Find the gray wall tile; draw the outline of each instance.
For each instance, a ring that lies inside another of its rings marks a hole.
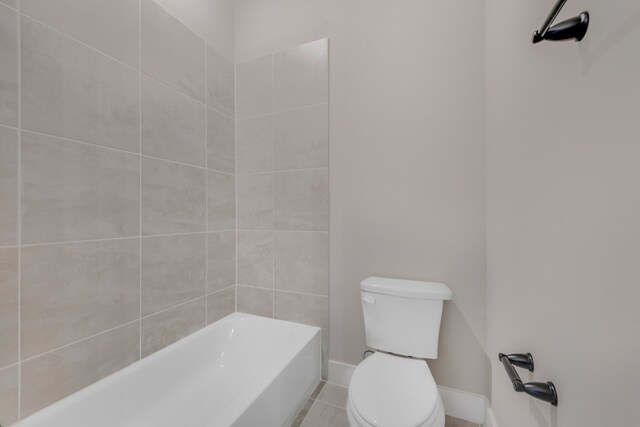
[[[229,174],[216,172],[212,171],[208,171],[207,175],[208,209],[208,231],[225,230],[233,230],[236,226],[236,211],[235,188],[235,176]]]
[[[327,169],[315,169],[311,170],[278,173],[275,175],[274,184],[275,199],[274,206],[275,228],[279,230],[299,230],[322,231],[328,230],[329,214],[329,204],[328,173]]]
[[[25,247],[22,250],[21,303],[21,332],[22,358],[28,358],[121,325],[138,318],[140,301],[139,238]]]
[[[237,199],[238,213],[237,217],[239,229],[273,229],[273,174],[258,174],[256,175],[241,175],[237,176]]]
[[[273,122],[274,118],[273,114],[264,115],[237,120],[236,124],[237,168],[237,173],[251,173],[273,171],[274,145],[274,126]]]
[[[18,307],[19,303],[18,294],[18,248],[0,248],[0,369],[18,361]]]
[[[271,55],[255,59],[236,65],[236,118],[241,118],[273,112],[273,59]]]
[[[281,291],[276,290],[274,298],[274,318],[284,320],[292,321],[322,328],[322,359],[323,363],[322,376],[326,379],[329,350],[329,301],[328,297]]]
[[[0,124],[5,125],[14,126],[18,126],[18,100],[19,96],[18,79],[18,13],[6,7],[0,7],[0,100]]]
[[[142,154],[204,167],[206,166],[206,106],[172,89],[165,85],[147,77],[142,78]]]
[[[199,101],[205,102],[205,43],[179,21],[151,0],[142,0],[141,33],[142,44],[141,49],[142,71],[146,74],[167,84]]]
[[[239,312],[273,318],[273,289],[264,289],[242,286],[237,286],[237,295],[238,301],[237,308]]]
[[[230,118],[208,108],[207,119],[207,168],[231,173],[235,172],[235,121]]]
[[[273,288],[273,231],[245,231],[239,230],[237,236],[237,280],[238,284],[247,285],[255,287],[269,288]]]
[[[278,111],[327,102],[329,93],[328,88],[329,81],[328,68],[328,40],[324,39],[302,45],[297,47],[274,55],[275,109]]]
[[[228,116],[234,117],[235,111],[235,87],[234,64],[213,48],[207,45],[207,105],[216,110],[223,113]]]
[[[24,362],[22,366],[21,414],[23,418],[129,365],[139,359],[139,323],[135,322],[130,324],[74,344],[28,361]]]
[[[139,234],[139,158],[135,155],[27,132],[22,133],[22,243],[35,243],[65,241],[130,236]]]
[[[26,129],[135,152],[139,151],[139,80],[137,72],[28,18],[23,17],[21,30],[22,127]]]
[[[319,295],[328,295],[329,277],[329,244],[328,233],[322,232],[275,232],[274,249],[275,289],[295,291]]]
[[[292,321],[328,329],[329,325],[329,305],[328,297],[280,291],[275,291],[275,298],[274,317],[278,319]]]
[[[164,234],[205,231],[206,225],[206,190],[206,170],[166,161],[147,158],[142,158],[142,235]]]
[[[275,169],[296,169],[324,167],[328,167],[328,148],[329,136],[328,103],[314,106],[282,112],[275,114]]]
[[[0,4],[0,269],[0,424],[7,425],[19,419],[18,352],[22,341],[22,417],[28,416],[145,356],[236,310],[235,66],[151,0],[56,0],[0,0],[14,6],[21,4],[24,16]],[[272,62],[270,57],[265,75],[268,88],[267,108],[273,111]],[[20,77],[22,81],[22,111],[18,110]],[[19,157],[23,179],[18,183]],[[21,112],[23,129],[16,130]],[[17,264],[22,250],[22,266]]]
[[[214,322],[234,312],[235,312],[236,299],[236,287],[234,286],[224,290],[209,294],[207,298],[207,309],[208,311],[207,316],[209,324]]]
[[[200,296],[204,296],[206,291],[206,234],[193,234],[169,236],[146,237],[142,239],[142,315],[145,316],[194,299]]]
[[[142,357],[145,357],[183,338],[200,329],[206,325],[206,301],[204,297],[143,319],[141,328],[142,332]]]
[[[4,369],[0,369],[0,425],[7,426],[12,424],[18,420],[18,406],[19,390],[18,385],[19,379],[18,366],[16,365]]]
[[[207,240],[208,249],[207,254],[207,270],[208,268],[207,279],[208,283],[207,288],[208,293],[214,292],[225,289],[236,284],[236,233],[233,231],[218,232],[208,233]]]
[[[18,131],[14,129],[0,127],[0,246],[16,245],[18,241],[18,154]]]
[[[139,61],[139,4],[138,0],[111,0],[107,1],[65,0],[22,0],[20,5],[21,11],[56,29],[105,53],[137,69]]]

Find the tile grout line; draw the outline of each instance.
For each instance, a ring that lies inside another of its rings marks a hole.
[[[268,113],[264,113],[249,115],[250,116],[239,117],[238,120],[252,119],[264,117],[270,115],[275,115],[295,111],[326,105],[328,106],[328,100],[323,102],[317,103],[296,107],[289,108],[281,110],[276,110],[274,104],[273,111]]]
[[[138,360],[142,360],[142,307],[143,301],[142,290],[143,272],[142,259],[143,255],[142,238],[143,231],[142,198],[142,114],[142,29],[142,0],[138,0],[138,68],[139,96],[139,180],[139,233],[140,237],[139,244],[139,332],[139,338],[138,343],[139,349]]]
[[[330,357],[331,337],[331,271],[331,180],[330,156],[331,150],[331,111],[330,107],[331,71],[331,46],[330,39],[327,38],[326,64],[327,68],[327,82],[326,105],[327,117],[326,121],[327,133],[327,146],[326,150],[327,158],[326,162],[327,178],[327,240],[327,247],[326,251],[327,259],[326,267],[327,271],[327,277],[326,281],[327,291],[327,346],[326,350],[327,358],[327,379],[328,377],[328,361]]]
[[[19,4],[15,7],[12,6],[8,4],[4,3],[0,3],[0,6],[5,7],[13,11],[20,13],[20,9]],[[16,1],[19,2],[19,0]]]
[[[89,49],[112,60],[129,69],[137,72],[137,70],[132,66],[92,46],[87,43],[80,40],[72,36],[67,34],[60,30],[55,28],[35,17],[25,12],[21,11],[20,10],[20,14],[26,18],[40,25],[45,27],[50,30]]]
[[[19,10],[16,15],[17,22],[18,62],[18,143],[18,194],[17,223],[18,231],[17,235],[18,253],[18,333],[18,362],[18,381],[17,388],[18,392],[17,401],[17,421],[22,420],[22,329],[22,247],[22,222],[21,218],[22,212],[22,134],[21,130],[22,126],[22,66],[21,68],[22,58],[21,17],[20,10],[21,9],[20,0],[18,0],[17,5]]]
[[[233,175],[233,173],[216,169],[208,169],[203,166],[192,164],[170,159],[144,154],[138,152],[130,151],[98,144],[56,135],[25,129],[22,130],[25,132],[34,134],[62,140],[68,142],[94,147],[100,149],[126,154],[138,156],[145,158],[177,164],[185,166],[214,172],[229,175]]]
[[[315,399],[314,400],[314,404],[317,402],[336,408],[344,410],[346,410],[346,407],[342,407],[331,403],[326,402],[317,398]]]
[[[230,286],[210,292],[208,292],[206,296],[213,295],[223,292],[235,287],[235,285],[230,285]]]
[[[241,228],[240,231],[258,232],[263,231],[263,232],[274,231],[280,233],[313,233],[326,234],[329,232],[326,230],[298,230],[276,229],[259,229]]]
[[[145,158],[172,163],[188,167],[234,176],[239,175],[246,176],[285,173],[312,171],[319,171],[328,169],[328,166],[322,166],[301,168],[264,171],[235,173],[184,162],[151,155],[98,144],[52,134],[26,129],[21,131],[33,134],[62,140],[68,142],[84,145],[100,149],[126,154],[138,156]],[[13,127],[0,125],[0,127],[4,127],[12,129],[18,129]]]
[[[280,170],[276,169],[273,169],[269,171],[247,172],[238,173],[240,174],[238,175],[245,176],[261,175],[274,174],[291,173],[296,172],[315,171],[319,171],[324,170],[329,168],[326,166],[320,166],[318,167],[312,167],[292,169],[284,169]]]
[[[272,228],[271,232],[272,242],[272,317],[276,319],[275,301],[276,303],[276,294],[275,290],[276,286],[276,275],[275,270],[276,266],[275,257],[276,248],[275,241],[275,175],[274,171],[275,169],[275,145],[276,143],[275,136],[275,66],[274,56],[272,53],[271,58],[271,67],[272,103],[272,110],[271,114],[272,130],[272,170],[271,175],[272,197]]]
[[[118,237],[100,238],[84,240],[57,241],[53,242],[47,242],[23,244],[21,246],[22,248],[59,245],[89,243],[107,241],[127,240],[130,239],[146,239],[162,237],[181,236],[204,234],[207,233],[203,230],[201,231],[189,232],[143,235],[137,235]],[[208,233],[220,233],[234,231],[236,230],[213,230]],[[16,248],[19,246],[13,245],[9,246],[2,246],[0,249],[7,248]]]
[[[183,306],[196,301],[202,298],[206,298],[207,295],[200,295],[198,297],[185,301],[179,303],[136,319],[123,323],[113,327],[63,345],[29,357],[24,359],[22,362],[27,362],[46,355],[65,349],[72,346],[114,331],[118,329],[123,328],[136,323],[140,323],[141,319],[146,319],[169,311]],[[227,288],[211,293],[213,294],[229,289]]]
[[[63,350],[72,346],[114,331],[118,329],[123,328],[136,323],[139,322],[139,319],[133,319],[133,320],[118,325],[114,327],[108,329],[77,340],[63,345],[24,359],[21,363],[22,364],[44,356],[58,351]]]
[[[286,289],[282,289],[268,288],[252,285],[242,284],[238,284],[238,286],[243,287],[255,289],[267,290],[271,290],[274,292],[274,296],[276,292],[286,293],[316,297],[323,298],[327,298],[330,296],[326,295],[316,294],[298,291],[294,291]]]
[[[21,129],[19,129],[19,125],[17,126],[13,126],[4,124],[0,124],[0,128],[4,128],[11,129],[18,131]]]
[[[238,84],[237,77],[237,68],[234,59],[233,67],[234,113],[233,125],[234,131],[234,187],[235,195],[234,193],[235,216],[235,272],[234,283],[235,289],[234,308],[234,312],[238,312],[238,233],[239,230],[238,223],[238,170],[237,129],[237,103],[237,88]]]
[[[205,176],[205,256],[205,281],[204,285],[205,295],[205,327],[209,324],[208,292],[209,280],[209,259],[208,255],[209,241],[209,217],[208,207],[209,203],[208,184],[208,168]],[[208,47],[205,40],[205,50],[204,71],[205,82],[204,91],[205,107],[208,105],[208,78],[207,55]],[[209,167],[208,148],[208,126],[209,128],[208,112],[205,108],[205,136],[204,140],[205,150],[205,168]]]
[[[190,303],[192,303],[202,298],[206,298],[207,297],[206,293],[205,295],[200,295],[196,297],[189,300],[178,303],[158,311],[153,312],[153,313],[142,316],[142,319],[147,319],[154,316],[170,311],[174,309],[179,308]]]
[[[18,367],[20,363],[16,361],[16,362],[10,364],[2,367],[0,368],[0,372],[13,368],[17,368]]]
[[[12,245],[0,246],[0,249],[15,248],[23,248],[60,245],[69,244],[76,244],[111,241],[134,239],[146,239],[162,237],[180,236],[204,234],[234,232],[238,230],[234,229],[222,229],[220,230],[213,230],[206,232],[204,230],[200,231],[158,234],[124,236],[120,237],[110,237],[78,240],[60,241],[46,242],[32,243],[17,245]],[[326,230],[295,230],[275,229],[274,232],[281,233],[306,233],[327,234],[330,232]],[[261,232],[262,231],[271,231],[271,229],[246,229],[242,228],[237,231]]]

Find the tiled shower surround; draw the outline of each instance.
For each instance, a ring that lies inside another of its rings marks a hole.
[[[328,342],[328,47],[326,39],[236,66],[151,0],[119,0],[84,3],[80,9],[73,1],[20,0],[0,0],[0,424],[6,426],[156,351],[236,310],[243,311],[321,326]]]
[[[309,324],[323,328],[323,344],[326,363],[329,322],[328,302],[329,264],[328,228],[329,224],[328,173],[328,40],[319,40],[290,50],[236,64],[236,168],[237,178],[237,311]]]

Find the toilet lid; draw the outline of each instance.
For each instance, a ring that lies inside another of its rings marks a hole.
[[[416,427],[426,422],[436,409],[438,396],[437,387],[428,367],[425,361],[414,359],[410,359],[378,352],[363,361],[354,371],[349,388],[349,398],[353,407],[363,419],[373,426],[380,427]]]

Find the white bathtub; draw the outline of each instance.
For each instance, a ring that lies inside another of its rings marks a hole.
[[[321,366],[321,340],[319,328],[238,313],[234,313],[170,346],[36,413],[16,425],[20,427],[207,427],[254,427],[289,426],[297,412],[319,381]]]

